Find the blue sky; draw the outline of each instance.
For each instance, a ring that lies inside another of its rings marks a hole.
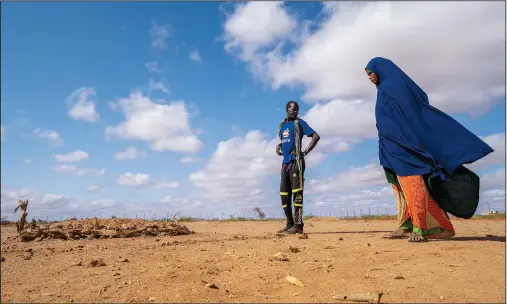
[[[43,217],[108,215],[115,214],[172,214],[179,211],[196,216],[222,213],[251,215],[252,207],[259,206],[269,214],[281,215],[278,186],[280,160],[274,153],[276,131],[287,101],[295,98],[301,104],[300,116],[307,120],[323,139],[308,160],[305,213],[338,213],[342,210],[389,209],[394,212],[394,201],[379,171],[373,111],[375,92],[362,70],[371,56],[384,56],[393,59],[426,90],[433,104],[450,114],[493,147],[496,152],[473,167],[485,180],[483,199],[496,209],[505,210],[505,17],[497,12],[504,3],[381,3],[343,4],[337,3],[235,3],[193,2],[56,3],[4,3],[2,7],[2,81],[1,104],[2,146],[2,214],[10,214],[17,198],[27,197],[33,201],[30,216]],[[470,24],[457,16],[448,18],[444,15],[458,7],[477,27],[470,33]],[[435,23],[447,29],[436,33],[430,29]],[[130,151],[128,160],[116,153]],[[422,15],[413,15],[418,5]],[[482,202],[479,212],[486,208]]]

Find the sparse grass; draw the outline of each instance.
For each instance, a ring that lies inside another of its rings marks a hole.
[[[178,222],[190,222],[201,221],[201,219],[200,218],[186,217],[182,217],[178,219]]]
[[[364,215],[359,218],[359,219],[366,220],[396,220],[397,218],[397,216],[395,215]]]
[[[505,220],[506,216],[506,213],[504,212],[502,213],[491,214],[485,215],[476,215],[471,219],[483,219],[500,220]]]
[[[251,219],[243,217],[235,217],[231,215],[230,218],[225,220],[226,221],[245,221],[254,220],[252,219]]]
[[[241,216],[237,217],[231,214],[228,218],[211,218],[213,219],[203,218],[204,219],[189,216],[183,217],[177,219],[178,222],[190,222],[205,221],[228,222],[255,221],[284,221],[284,218],[266,218],[262,219],[258,218],[249,218]],[[304,216],[304,222],[313,219],[325,219],[352,220],[373,220],[390,221],[398,219],[396,215],[365,215],[353,217],[351,216],[347,217],[345,216],[341,217],[331,216],[321,216],[310,214]],[[475,215],[469,220],[505,220],[506,216],[506,212],[483,215]],[[36,219],[37,225],[50,224],[61,222],[58,220],[53,220],[45,221],[47,220]],[[0,222],[1,225],[15,225],[16,221],[12,221],[2,218]],[[145,221],[155,221],[159,222],[168,221],[172,221],[172,219],[163,218],[159,219],[145,219]],[[466,220],[452,216],[451,217],[452,220]],[[77,220],[76,216],[64,220]],[[128,220],[133,218],[124,218]]]

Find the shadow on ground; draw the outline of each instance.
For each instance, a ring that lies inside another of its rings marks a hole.
[[[454,237],[448,240],[449,241],[485,241],[504,242],[505,244],[506,240],[506,237],[504,236],[500,236],[492,235],[490,236],[481,236],[461,237]]]
[[[317,234],[315,235],[322,234],[368,234],[383,233],[387,233],[392,231],[331,231],[329,232],[309,232],[307,233],[308,235]]]

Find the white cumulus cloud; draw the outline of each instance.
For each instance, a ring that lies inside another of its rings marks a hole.
[[[353,167],[347,170],[339,172],[338,174],[329,178],[321,180],[315,179],[310,180],[308,187],[310,193],[328,193],[339,192],[344,190],[357,189],[386,185],[387,182],[383,168],[379,165],[369,164],[363,167]]]
[[[99,120],[100,116],[97,112],[95,106],[96,101],[93,99],[96,95],[95,89],[84,87],[78,89],[69,95],[66,100],[70,107],[68,111],[68,115],[73,119],[78,120],[82,120],[90,122],[95,122]]]
[[[495,151],[490,154],[474,163],[467,165],[466,166],[472,170],[477,170],[491,166],[503,164],[505,167],[505,160],[506,152],[505,148],[506,144],[505,137],[505,133],[497,133],[486,136],[480,138],[491,147]]]
[[[281,164],[281,157],[275,154],[276,145],[280,142],[278,138],[270,139],[257,130],[247,132],[244,136],[238,136],[219,143],[213,155],[202,170],[190,174],[189,179],[196,186],[204,190],[207,198],[230,202],[237,204],[242,204],[257,200],[264,195],[263,191],[267,177],[280,172]],[[314,167],[323,160],[324,156],[317,152],[312,151],[306,162],[307,168]]]
[[[149,184],[151,179],[150,175],[148,174],[139,173],[135,174],[130,172],[128,172],[121,175],[117,178],[117,182],[119,185],[126,186],[144,186]]]
[[[117,152],[113,153],[116,160],[131,160],[142,157],[147,155],[147,153],[143,151],[138,150],[137,148],[133,146],[128,146],[125,151]]]
[[[374,2],[360,3],[340,2],[324,5],[323,16],[315,25],[314,31],[302,33],[290,49],[280,46],[294,40],[288,33],[294,34],[293,28],[304,26],[309,20],[301,20],[279,3],[254,2],[238,5],[236,10],[225,21],[224,33],[226,37],[225,49],[247,63],[250,71],[276,89],[285,86],[291,88],[298,86],[304,88],[304,97],[307,101],[314,102],[336,99],[351,100],[362,99],[375,101],[375,88],[367,78],[363,68],[372,57],[380,56],[392,59],[426,91],[432,104],[447,112],[466,111],[474,114],[486,112],[505,95],[505,4],[500,2]],[[275,41],[279,43],[260,49],[270,41]]]
[[[51,130],[43,130],[39,128],[35,128],[37,129],[34,129],[33,134],[38,138],[47,140],[50,143],[55,145],[59,145],[63,144],[63,141],[60,135],[57,131]]]
[[[287,38],[297,26],[297,19],[286,12],[282,2],[260,1],[258,2],[252,2],[237,5],[234,13],[229,16],[224,26],[225,50],[231,54],[235,54],[246,61],[253,60],[259,49],[276,43],[280,39]]]
[[[113,108],[119,108],[125,116],[125,120],[116,126],[107,126],[105,132],[106,138],[117,138],[133,140],[140,140],[148,142],[152,150],[159,151],[196,152],[202,147],[202,143],[195,134],[190,125],[190,115],[183,101],[176,101],[169,104],[157,104],[139,92],[134,92],[127,98],[122,98],[116,103],[112,103]]]
[[[61,162],[81,162],[89,159],[89,155],[87,152],[79,150],[75,150],[77,151],[70,152],[66,154],[54,154],[54,157],[56,161]]]

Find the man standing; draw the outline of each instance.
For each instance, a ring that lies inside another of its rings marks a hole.
[[[280,123],[278,132],[281,142],[276,148],[276,153],[283,157],[280,185],[280,192],[282,207],[286,216],[287,222],[286,226],[277,232],[285,234],[302,234],[304,225],[302,212],[303,210],[303,196],[304,180],[305,162],[304,158],[316,145],[320,138],[318,134],[303,120],[298,118],[299,106],[297,102],[293,101],[289,101],[286,106],[287,117]],[[302,153],[302,142],[303,134],[312,138],[311,142],[306,150]],[[293,214],[291,201],[294,205],[294,217]]]

